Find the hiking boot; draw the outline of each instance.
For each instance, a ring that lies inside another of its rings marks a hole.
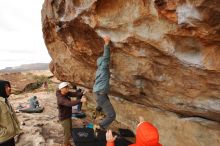
[[[95,132],[101,131],[105,131],[105,127],[104,129],[102,126],[94,124],[93,128]]]
[[[94,124],[93,127],[94,131],[97,131],[95,130],[100,129],[100,126],[96,124]]]
[[[98,106],[96,107],[96,111],[101,112],[102,111],[102,107]]]
[[[97,115],[96,111],[93,111],[92,114],[92,118],[94,121],[97,117]]]

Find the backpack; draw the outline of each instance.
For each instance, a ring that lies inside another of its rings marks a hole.
[[[90,128],[73,128],[72,130],[72,134],[73,140],[75,143],[90,142],[95,140],[94,130]]]
[[[106,146],[106,140],[105,131],[99,131],[97,134],[97,136],[95,136],[95,133],[93,129],[89,128],[73,128],[72,131],[73,140],[76,146]],[[118,137],[115,142],[115,146],[127,146],[131,144],[131,142],[127,140],[122,137]]]

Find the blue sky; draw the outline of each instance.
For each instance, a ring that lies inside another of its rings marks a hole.
[[[0,3],[0,69],[7,67],[11,67],[16,66],[23,64],[36,63],[49,63],[51,59],[44,43],[42,31],[41,26],[41,10],[44,0],[1,0]]]

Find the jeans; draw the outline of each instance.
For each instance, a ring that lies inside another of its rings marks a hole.
[[[115,110],[114,109],[111,103],[107,94],[105,93],[95,92],[96,100],[96,101],[98,105],[99,106],[101,107],[103,111],[106,116],[105,117],[99,124],[102,128],[107,129],[110,124],[115,120],[116,116]]]
[[[77,104],[77,111],[81,111],[82,107],[82,102],[81,102]],[[76,98],[80,100],[82,98],[83,97],[78,97]]]

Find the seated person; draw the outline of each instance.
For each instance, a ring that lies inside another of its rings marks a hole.
[[[29,101],[29,108],[34,108],[32,109],[39,107],[39,103],[36,96],[34,96],[30,98]]]
[[[142,117],[140,117],[140,122],[137,126],[136,133],[136,143],[128,146],[162,146],[159,142],[159,136],[157,128],[152,125],[151,123],[144,121]],[[106,139],[107,143],[106,146],[114,146],[114,142],[116,138],[116,136],[114,136],[113,137],[111,129],[106,132]]]
[[[17,108],[18,110],[23,109],[30,109],[28,108],[34,109],[38,107],[40,107],[39,103],[36,96],[31,97],[29,100],[28,98],[28,103],[19,103],[18,107]]]

